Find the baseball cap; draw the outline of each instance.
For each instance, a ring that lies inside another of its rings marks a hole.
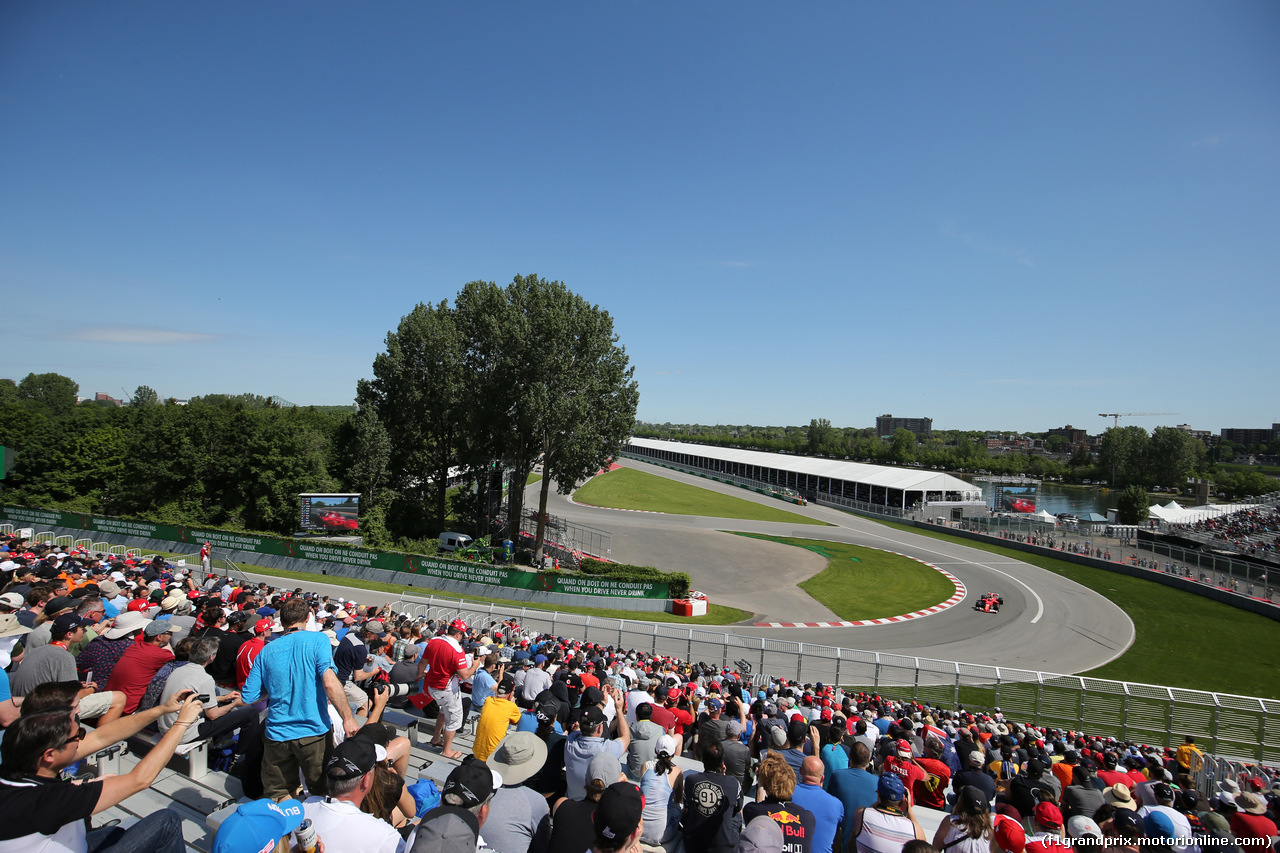
[[[1078,815],[1067,819],[1067,833],[1072,838],[1079,838],[1088,837],[1102,839],[1101,829],[1091,817],[1084,815]]]
[[[297,828],[304,818],[303,804],[290,798],[277,803],[266,798],[240,805],[233,814],[224,819],[217,831],[210,853],[256,853],[273,850],[280,839]]]
[[[175,628],[168,620],[154,620],[147,623],[144,629],[145,636],[149,638],[158,636],[165,633],[173,633]]]
[[[272,619],[268,618],[263,618],[256,621],[254,625],[254,631],[258,634],[265,634],[271,632],[274,624]]]
[[[1063,817],[1059,808],[1051,802],[1040,802],[1035,807],[1033,811],[1034,819],[1041,825],[1047,828],[1056,829],[1063,827]]]
[[[541,664],[547,662],[547,657],[542,654],[537,654],[532,659],[534,664]]]
[[[505,695],[513,693],[515,688],[515,682],[513,677],[509,675],[504,675],[500,682],[496,686],[496,693]]]
[[[381,636],[386,635],[386,630],[382,622],[378,620],[371,620],[366,622],[365,621],[363,628],[365,632]]]
[[[985,754],[981,749],[976,749],[969,753],[968,762],[970,766],[979,767],[983,765],[985,761]]]
[[[455,796],[460,800],[459,805],[466,810],[482,804],[491,796],[494,790],[494,775],[489,766],[472,755],[468,755],[448,776],[441,791],[442,798],[451,795]]]
[[[1157,811],[1151,811],[1144,817],[1143,822],[1145,834],[1150,838],[1156,838],[1173,839],[1177,837],[1177,833],[1170,818],[1165,813]]]
[[[451,622],[449,627],[451,631],[466,632],[469,626],[463,619],[456,619]]]
[[[12,610],[17,610],[24,606],[25,600],[22,595],[12,592],[0,594],[0,606],[6,607]]]
[[[776,725],[769,727],[770,741],[773,747],[781,749],[786,747],[788,742],[786,728]]]
[[[659,755],[664,753],[670,756],[675,756],[676,742],[672,735],[664,733],[656,739],[655,755]]]
[[[585,780],[588,782],[598,780],[607,783],[614,783],[622,773],[620,760],[609,752],[599,752],[592,756],[588,764]]]
[[[628,838],[639,826],[644,805],[644,798],[639,788],[633,782],[615,782],[604,791],[593,815],[593,820],[597,841],[604,842],[601,846],[609,848],[614,846],[611,842]]]
[[[534,710],[536,716],[540,723],[550,723],[556,720],[559,712],[560,706],[558,702],[551,698],[545,698],[537,702]]]
[[[895,801],[902,800],[905,796],[905,786],[901,778],[896,773],[886,772],[881,775],[877,787],[878,796],[885,801]]]
[[[45,614],[56,614],[66,609],[75,607],[79,604],[75,599],[68,596],[60,596],[50,599],[46,604],[44,610]]]
[[[1022,853],[1025,849],[1026,836],[1025,831],[1020,822],[1001,814],[992,815],[995,840],[998,846],[1008,853]]]
[[[600,688],[593,686],[589,686],[582,691],[581,698],[581,703],[583,706],[594,705],[598,705],[604,702],[604,695]]]
[[[607,718],[602,709],[594,705],[585,709],[580,718],[580,729],[592,730],[605,723]]]
[[[723,702],[719,699],[713,697],[706,702],[707,706],[710,711],[720,711],[723,707]]]
[[[907,740],[898,740],[896,746],[896,752],[898,757],[907,758],[911,757],[912,753],[912,746]]]
[[[377,760],[375,745],[373,741],[361,736],[356,736],[345,740],[335,748],[326,765],[326,776],[338,780],[347,780],[361,777],[372,770]]]
[[[90,624],[75,613],[68,613],[60,616],[53,620],[51,631],[54,636],[63,636],[72,631]]]

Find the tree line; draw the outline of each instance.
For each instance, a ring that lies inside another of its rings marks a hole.
[[[0,443],[17,451],[14,468],[1,483],[4,503],[286,535],[298,530],[299,492],[361,493],[361,531],[370,546],[432,551],[432,540],[447,527],[516,537],[523,514],[524,485],[536,463],[543,471],[536,540],[541,547],[550,487],[566,492],[620,451],[633,427],[639,390],[609,314],[557,282],[519,275],[506,287],[477,280],[466,285],[452,302],[418,305],[386,336],[386,349],[372,361],[372,378],[358,382],[354,407],[281,407],[271,399],[249,394],[197,396],[182,406],[141,385],[124,407],[89,400],[77,405],[78,384],[56,373],[32,374],[19,381],[0,380]]]

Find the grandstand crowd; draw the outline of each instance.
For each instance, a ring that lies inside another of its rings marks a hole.
[[[179,817],[162,808],[129,827],[93,827],[93,817],[148,787],[182,745],[208,739],[221,769],[239,779],[246,796],[216,829],[214,853],[497,851],[501,853],[679,853],[840,853],[1047,853],[1080,843],[1131,850],[1154,844],[1185,853],[1274,845],[1280,785],[1258,767],[1218,781],[1208,797],[1196,791],[1204,757],[1191,737],[1175,750],[1023,724],[1002,715],[902,701],[827,685],[751,679],[746,672],[528,631],[512,620],[482,624],[418,618],[305,591],[221,577],[194,566],[72,551],[7,537],[0,544],[0,851],[185,852]],[[452,768],[439,787],[410,773],[411,743],[384,721],[393,713],[435,719],[432,749]],[[146,735],[155,745],[127,774],[94,778],[84,760],[108,745]]]
[[[1264,554],[1273,555],[1280,551],[1280,507],[1254,507],[1213,518],[1202,519],[1196,522],[1175,527],[1209,534],[1215,539],[1232,546],[1237,550],[1252,555]]]

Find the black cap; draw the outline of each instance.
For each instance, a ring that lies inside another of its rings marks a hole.
[[[373,741],[363,737],[358,736],[346,739],[335,748],[326,765],[326,776],[336,780],[347,780],[360,777],[371,771],[376,763],[376,750]]]
[[[485,802],[494,792],[493,773],[487,764],[479,760],[473,755],[468,755],[448,776],[441,791],[442,804],[453,805],[442,799],[452,794],[460,800],[457,804],[463,808],[472,808]]]
[[[607,718],[602,709],[593,705],[583,710],[579,724],[580,730],[589,731],[594,729],[604,724]]]
[[[559,703],[550,698],[545,698],[538,701],[535,707],[535,714],[539,722],[544,724],[554,722],[557,718],[559,713],[560,707]]]
[[[51,636],[55,638],[60,638],[65,636],[75,630],[90,624],[74,613],[68,613],[57,617],[52,623],[51,628]]]
[[[616,782],[605,789],[593,815],[594,827],[598,845],[607,849],[616,849],[617,841],[629,838],[639,825],[644,805],[644,798],[639,788],[633,782]]]
[[[581,704],[584,706],[593,705],[598,705],[604,702],[604,695],[600,688],[595,686],[589,686],[582,691],[581,698]]]
[[[513,693],[515,688],[515,682],[513,677],[505,674],[496,687],[496,693],[505,695]]]

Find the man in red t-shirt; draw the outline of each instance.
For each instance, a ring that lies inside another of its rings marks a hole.
[[[271,632],[273,624],[272,619],[264,618],[257,621],[254,626],[254,637],[243,643],[237,652],[236,663],[236,678],[238,687],[243,688],[254,661],[266,644],[266,635]]]
[[[888,756],[883,760],[882,773],[892,772],[902,779],[910,802],[914,805],[917,787],[923,787],[927,776],[922,768],[912,760],[912,748],[910,742],[906,740],[899,740],[896,745],[894,754]]]
[[[929,808],[941,810],[946,810],[946,794],[952,776],[950,768],[942,759],[944,748],[942,744],[937,738],[930,736],[925,740],[925,756],[915,761],[926,776],[911,789],[915,804]]]
[[[107,690],[123,692],[127,697],[123,714],[131,714],[136,710],[147,688],[161,667],[175,658],[168,646],[175,629],[167,620],[153,620],[146,625],[136,643],[126,650],[112,671],[107,686]]]
[[[428,692],[437,705],[436,725],[431,744],[442,749],[442,755],[447,758],[461,759],[463,754],[452,750],[452,743],[455,733],[462,727],[463,715],[460,684],[462,680],[472,677],[485,660],[478,655],[468,667],[467,658],[459,641],[466,633],[469,627],[462,619],[455,619],[449,626],[445,634],[429,640],[419,667],[419,674],[423,675]]]

